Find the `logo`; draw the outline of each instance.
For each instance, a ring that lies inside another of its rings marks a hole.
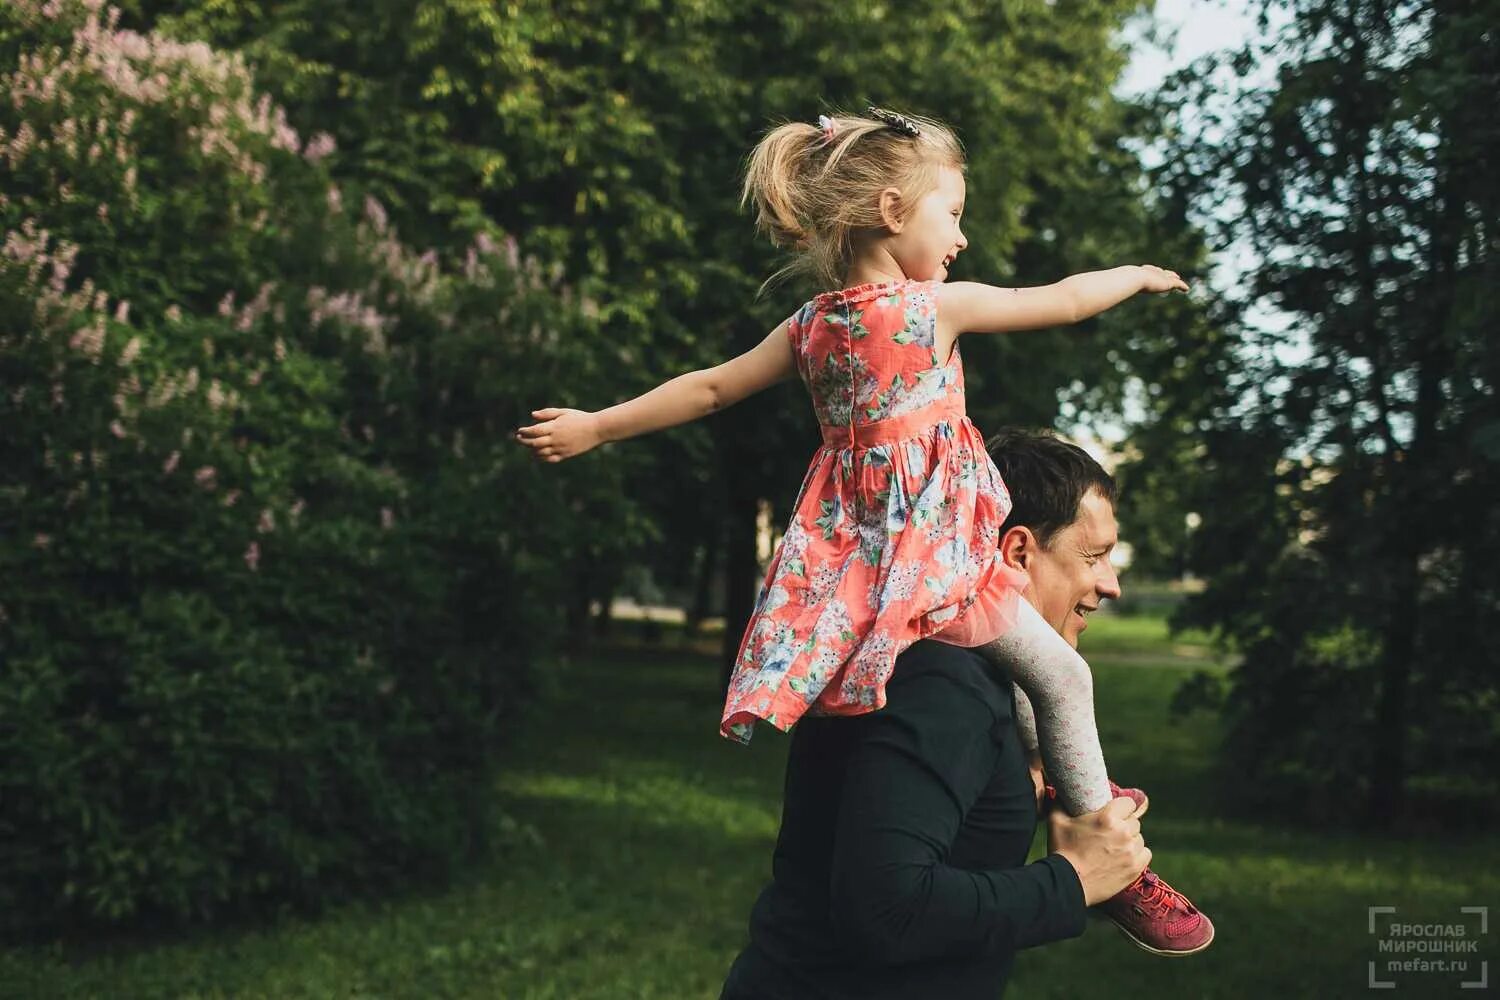
[[[1368,931],[1375,939],[1378,958],[1368,962],[1368,988],[1373,989],[1396,989],[1399,984],[1410,984],[1414,979],[1440,977],[1462,990],[1485,990],[1489,989],[1489,960],[1481,956],[1489,944],[1488,906],[1461,907],[1450,919],[1418,922],[1401,917],[1396,906],[1369,906],[1368,911]]]

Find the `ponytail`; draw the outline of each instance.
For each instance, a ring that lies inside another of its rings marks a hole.
[[[940,123],[926,118],[879,113],[885,118],[838,114],[820,119],[823,127],[804,122],[789,122],[773,127],[752,150],[747,162],[740,205],[755,204],[755,224],[777,248],[792,251],[793,259],[764,282],[762,291],[781,278],[795,272],[807,273],[826,289],[840,286],[852,261],[855,233],[883,226],[878,207],[880,190],[894,186],[900,190],[903,217],[937,184],[939,167],[964,168],[963,151],[952,131]],[[903,127],[892,126],[892,118],[901,120]]]

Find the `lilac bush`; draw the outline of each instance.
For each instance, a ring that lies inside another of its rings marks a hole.
[[[299,135],[232,53],[118,28],[118,12],[95,0],[10,0],[0,17],[0,526],[0,769],[8,850],[0,856],[0,907],[7,932],[92,922],[207,916],[263,900],[317,904],[342,892],[445,870],[482,845],[492,824],[487,789],[504,717],[525,688],[525,668],[555,628],[538,609],[558,604],[548,559],[568,546],[569,476],[545,475],[509,444],[499,416],[530,368],[566,368],[584,313],[506,237],[480,234],[456,261],[404,246],[376,200],[338,190],[326,170],[332,139]],[[612,465],[595,467],[591,489],[610,493]]]

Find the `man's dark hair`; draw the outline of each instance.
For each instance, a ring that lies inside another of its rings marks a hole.
[[[1096,490],[1113,505],[1116,497],[1116,482],[1097,462],[1082,449],[1059,438],[1052,432],[1006,427],[988,439],[987,446],[1011,494],[1013,507],[1001,530],[1001,535],[1012,527],[1023,526],[1031,530],[1043,547],[1049,546],[1055,535],[1077,519],[1083,498],[1091,490]]]

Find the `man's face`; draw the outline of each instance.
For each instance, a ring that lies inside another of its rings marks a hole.
[[[1112,504],[1095,490],[1089,490],[1080,503],[1078,517],[1074,522],[1056,533],[1047,549],[1032,545],[1025,567],[1032,581],[1024,595],[1065,640],[1076,648],[1079,635],[1086,627],[1086,616],[1098,608],[1102,599],[1117,599],[1121,593],[1118,579],[1110,560],[1110,554],[1117,542],[1117,525]]]

